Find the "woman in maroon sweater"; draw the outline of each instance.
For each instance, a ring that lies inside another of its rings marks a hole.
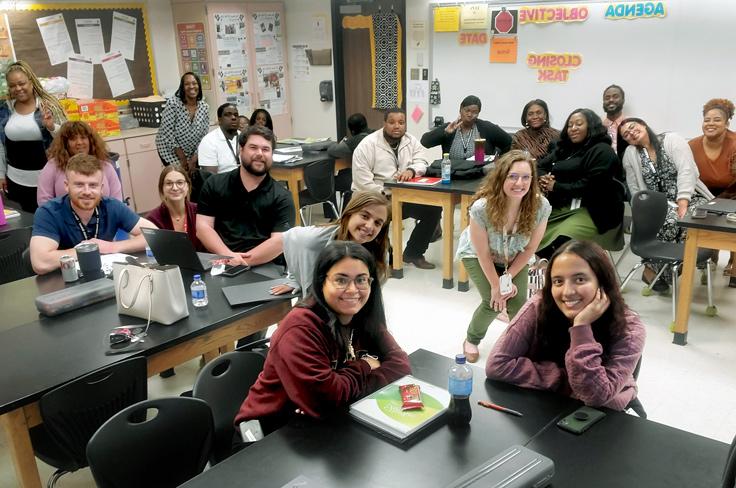
[[[204,250],[196,235],[196,226],[197,204],[190,201],[189,197],[191,193],[191,181],[188,175],[177,164],[163,167],[158,184],[158,189],[162,204],[149,212],[146,218],[152,222],[160,229],[174,230],[187,233],[188,237],[198,251]]]
[[[592,242],[568,241],[555,252],[548,266],[543,290],[525,304],[493,347],[486,366],[486,373],[489,378],[505,381],[524,387],[556,391],[580,399],[588,406],[603,406],[622,411],[637,395],[636,379],[632,375],[641,356],[645,340],[645,328],[638,315],[625,305],[611,262],[601,248]]]
[[[288,421],[289,416],[296,412],[319,418],[348,405],[358,399],[410,373],[408,356],[399,346],[387,329],[376,265],[371,253],[359,244],[343,241],[333,241],[321,252],[316,265],[310,295],[284,318],[271,338],[271,347],[263,370],[250,390],[235,419],[236,426],[244,421],[259,420],[264,433],[268,434]]]

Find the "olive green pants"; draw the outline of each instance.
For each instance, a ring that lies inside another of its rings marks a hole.
[[[490,303],[491,293],[491,287],[481,267],[477,258],[463,258],[462,262],[470,278],[475,285],[481,297],[481,303],[476,309],[467,330],[467,341],[473,344],[478,345],[485,335],[489,326],[499,313],[493,310]],[[517,289],[517,295],[507,301],[507,314],[511,320],[526,300],[528,277],[528,266],[524,266],[512,280]],[[499,275],[503,273],[503,269],[496,268]]]

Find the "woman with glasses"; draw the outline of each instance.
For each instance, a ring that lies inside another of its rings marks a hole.
[[[159,228],[185,232],[197,250],[204,250],[196,236],[196,226],[197,204],[189,201],[189,197],[191,189],[191,183],[188,175],[177,165],[163,167],[159,178],[158,189],[162,204],[154,209],[146,217]]]
[[[545,231],[547,220],[551,210],[549,202],[537,190],[536,167],[529,153],[525,151],[513,150],[503,155],[496,163],[495,169],[487,175],[474,197],[469,210],[470,223],[460,236],[457,254],[479,292],[482,300],[476,310],[468,327],[463,349],[468,362],[476,362],[479,357],[478,345],[485,335],[490,324],[500,312],[506,312],[512,318],[526,300],[528,265]]]
[[[619,243],[619,231],[623,221],[624,186],[621,182],[623,175],[620,161],[611,146],[611,140],[599,117],[591,109],[577,109],[569,115],[553,152],[538,162],[539,184],[552,206],[547,229],[537,252],[538,256],[548,258],[560,245],[571,239],[595,241],[605,249],[616,249]]]
[[[687,141],[676,133],[666,133],[657,135],[645,121],[638,118],[630,117],[623,120],[619,126],[617,147],[623,152],[623,166],[626,173],[626,180],[632,196],[640,190],[647,190],[664,193],[669,204],[664,222],[657,234],[657,240],[669,242],[683,242],[686,236],[685,229],[677,225],[677,221],[685,216],[688,211],[714,197],[704,183],[699,180],[699,172]],[[646,264],[642,279],[645,283],[650,284],[655,291],[664,292],[668,290],[672,272],[668,268],[654,284],[652,283],[663,264]]]
[[[387,329],[376,264],[371,253],[359,244],[345,241],[334,241],[322,250],[317,260],[313,274],[314,280],[307,298],[290,311],[281,322],[271,338],[271,346],[263,370],[250,390],[235,419],[235,424],[257,420],[266,435],[284,424],[296,413],[321,418],[410,373],[408,357]]]
[[[388,277],[387,251],[389,246],[388,227],[390,220],[390,203],[384,195],[371,191],[360,191],[354,193],[340,218],[333,224],[291,228],[282,235],[283,251],[289,272],[288,282],[273,287],[271,292],[276,295],[301,292],[302,296],[306,296],[313,279],[312,273],[319,253],[328,243],[334,240],[352,241],[362,245],[372,254],[377,266],[379,280],[383,283]]]

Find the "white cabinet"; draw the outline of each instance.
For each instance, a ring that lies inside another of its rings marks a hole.
[[[130,206],[138,214],[144,213],[158,206],[160,202],[157,185],[160,173],[163,166],[156,150],[155,139],[157,128],[140,128],[123,131],[121,135],[107,139],[108,150],[120,154],[119,164],[120,168],[124,197],[129,199]]]

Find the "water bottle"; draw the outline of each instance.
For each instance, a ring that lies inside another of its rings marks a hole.
[[[450,158],[448,153],[444,153],[441,165],[441,184],[451,184],[451,174],[452,166]]]
[[[469,424],[472,416],[472,412],[469,398],[472,391],[473,380],[472,368],[466,364],[466,359],[464,354],[458,354],[455,358],[455,363],[449,370],[449,392],[451,396],[451,400],[448,412],[448,423],[452,426],[465,426]]]
[[[208,302],[207,291],[206,285],[199,274],[196,274],[192,283],[190,287],[191,291],[192,301],[194,307],[198,308],[207,306]]]

